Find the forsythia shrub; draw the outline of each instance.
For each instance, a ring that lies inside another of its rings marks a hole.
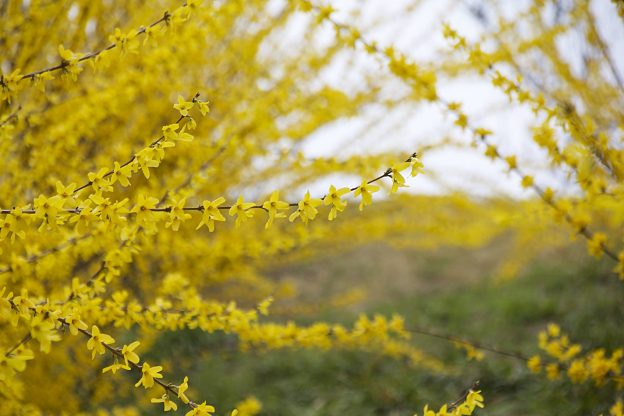
[[[318,321],[306,326],[270,320],[271,303],[290,292],[287,284],[273,281],[262,273],[270,266],[377,239],[424,250],[446,244],[475,247],[509,231],[515,236],[514,249],[499,270],[500,277],[512,277],[543,248],[564,245],[569,234],[586,239],[589,254],[613,263],[614,276],[624,277],[622,230],[624,219],[624,87],[605,40],[600,35],[588,1],[575,1],[556,24],[546,24],[554,1],[534,1],[513,19],[502,15],[480,40],[471,40],[443,20],[436,29],[445,39],[444,59],[418,63],[398,46],[377,42],[353,21],[336,18],[339,2],[240,0],[214,1],[57,1],[1,2],[0,155],[0,348],[1,414],[95,413],[104,408],[116,415],[132,415],[149,405],[193,415],[214,415],[213,398],[193,395],[193,379],[169,377],[177,357],[164,364],[143,358],[160,333],[187,329],[234,335],[240,351],[305,348],[362,350],[414,365],[414,371],[445,372],[444,362],[410,343],[411,329],[401,316],[362,316],[350,326]],[[376,152],[310,159],[302,149],[323,127],[372,109],[382,115],[402,107],[430,106],[443,114],[459,134],[488,158],[501,163],[535,197],[513,202],[503,197],[479,201],[459,192],[437,197],[395,193],[417,182],[426,169],[422,155],[441,147],[465,145],[458,137],[439,137],[406,152]],[[493,128],[481,125],[440,84],[463,75],[480,76],[509,98],[510,104],[533,110],[533,140],[548,158],[548,169],[575,186],[559,190],[547,185],[502,144]],[[544,355],[524,359],[530,369],[551,379],[567,376],[572,383],[615,384],[615,391],[622,390],[622,349],[585,351],[552,325],[538,339]],[[555,42],[569,32],[583,32],[589,61],[583,79],[568,70]],[[362,69],[357,90],[341,89],[322,80],[340,58],[357,74],[359,56],[377,63],[372,73]],[[484,405],[482,394],[475,385],[434,412],[425,406],[424,415],[471,415]],[[233,409],[217,409],[220,414],[257,414],[263,405],[250,396]],[[487,347],[446,335],[471,358],[482,360]],[[294,49],[280,45],[293,24],[306,30]],[[611,414],[623,414],[615,396]],[[313,193],[320,180],[325,184],[325,193]],[[531,24],[528,32],[517,29],[523,21]],[[129,402],[133,390],[147,392]],[[329,33],[331,39],[320,43],[317,36]]]

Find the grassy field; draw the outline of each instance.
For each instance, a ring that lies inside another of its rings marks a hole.
[[[407,326],[464,338],[505,351],[520,352],[528,357],[537,351],[537,332],[553,320],[586,348],[601,346],[615,347],[624,344],[622,298],[624,287],[610,271],[610,263],[591,261],[574,248],[540,259],[515,280],[499,283],[489,275],[496,261],[486,248],[478,252],[442,251],[424,256],[411,252],[400,252],[384,246],[363,247],[353,252],[274,272],[277,278],[292,278],[317,288],[317,296],[358,286],[367,287],[372,295],[366,301],[345,310],[323,309],[318,314],[300,319],[301,324],[320,319],[348,324],[361,312],[404,315]],[[221,336],[188,332],[182,337],[164,336],[155,347],[163,357],[172,353],[202,355],[202,364],[189,372],[198,396],[208,398],[220,408],[231,408],[248,394],[257,397],[263,404],[262,415],[412,415],[427,402],[437,406],[454,400],[477,379],[486,397],[486,410],[480,413],[491,415],[596,415],[596,408],[606,413],[615,396],[611,388],[603,388],[598,396],[589,384],[573,385],[568,381],[547,381],[543,375],[531,374],[522,360],[487,352],[483,361],[470,360],[449,341],[415,333],[411,342],[447,363],[449,373],[442,376],[386,358],[359,352],[280,351],[267,353],[240,354],[236,352],[233,340]]]

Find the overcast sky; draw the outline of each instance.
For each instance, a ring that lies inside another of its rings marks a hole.
[[[373,28],[362,32],[367,39],[376,41],[383,46],[393,45],[419,62],[435,59],[440,50],[448,47],[441,34],[442,22],[448,22],[462,34],[471,39],[476,39],[485,28],[470,11],[470,7],[481,1],[427,0],[419,2],[403,0],[332,0],[331,4],[337,9],[335,20],[354,23],[353,11],[360,12],[355,23],[360,28]],[[401,109],[385,114],[382,122],[376,122],[373,128],[367,127],[362,135],[360,130],[379,114],[375,108],[352,119],[342,120],[320,130],[307,140],[303,149],[307,157],[353,153],[363,154],[378,150],[396,149],[398,155],[410,152],[420,145],[437,142],[447,134],[469,143],[469,138],[453,125],[453,120],[447,116],[435,104]],[[530,124],[536,120],[529,109],[509,105],[506,97],[490,85],[486,78],[467,77],[451,81],[440,79],[438,87],[440,96],[447,100],[462,102],[467,113],[473,120],[495,132],[495,139],[503,151],[517,154],[519,159],[536,178],[541,185],[554,185],[560,190],[562,186],[561,179],[545,171],[546,161],[544,154],[530,140]],[[442,193],[453,187],[466,190],[476,195],[507,194],[520,197],[533,195],[522,189],[517,178],[506,173],[505,165],[484,157],[481,150],[448,148],[424,153],[423,160],[429,175],[409,180],[411,191],[422,193]],[[609,0],[593,0],[592,5],[604,38],[610,41],[614,58],[619,68],[624,68],[624,42],[613,41],[624,38],[624,27]],[[355,89],[361,80],[356,73],[345,74],[345,65],[338,64],[326,73],[324,81],[343,88],[351,82]],[[376,71],[384,71],[383,66],[360,51],[357,65]],[[529,2],[520,0],[500,1],[506,14],[514,14],[525,7]],[[571,38],[561,41],[561,47],[578,56],[578,39]],[[313,185],[313,192],[321,192],[327,187],[326,180]],[[404,11],[413,3],[421,4],[412,10]],[[334,36],[328,27],[327,36]]]

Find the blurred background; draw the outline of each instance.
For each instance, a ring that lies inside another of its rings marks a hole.
[[[82,281],[113,257],[118,275],[108,283],[100,301],[123,316],[134,301],[146,311],[175,312],[189,286],[204,298],[252,309],[270,295],[274,300],[264,321],[305,326],[320,321],[350,325],[362,314],[403,315],[412,346],[424,356],[421,364],[358,350],[240,348],[237,335],[181,327],[169,332],[111,317],[107,329],[120,342],[141,339],[141,357],[164,366],[169,380],[191,379],[191,393],[223,410],[237,407],[242,415],[414,415],[425,403],[450,404],[478,380],[489,415],[605,415],[621,394],[621,384],[572,383],[565,375],[554,380],[528,370],[527,358],[540,352],[537,333],[555,321],[586,351],[601,348],[611,352],[624,345],[622,298],[624,287],[614,271],[617,261],[586,241],[587,229],[604,234],[611,246],[621,250],[624,219],[624,6],[620,0],[356,0],[326,1],[308,11],[299,1],[220,0],[193,11],[189,19],[122,52],[113,49],[72,81],[68,74],[16,92],[1,114],[20,109],[17,121],[0,126],[4,170],[0,174],[0,209],[27,204],[40,194],[53,195],[56,181],[82,184],[87,175],[146,146],[172,121],[172,105],[179,95],[189,98],[197,91],[212,104],[209,116],[198,120],[192,144],[178,142],[148,180],[138,173],[129,188],[116,185],[109,196],[132,207],[143,194],[169,205],[184,198],[189,207],[224,195],[230,203],[239,196],[261,203],[277,188],[283,200],[297,203],[307,191],[320,199],[331,185],[355,187],[417,152],[425,172],[409,179],[397,195],[386,180],[372,205],[358,211],[358,198],[348,197],[348,208],[330,223],[325,207],[311,224],[281,220],[266,231],[264,212],[237,229],[231,217],[213,233],[197,228],[198,213],[174,232],[160,223],[153,231],[137,225],[129,232],[93,223],[85,234],[69,226],[38,235],[35,227],[18,243],[0,242],[0,287],[25,288],[43,299],[63,299],[73,277]],[[100,49],[119,26],[127,34],[180,5],[177,1],[0,2],[0,12],[7,18],[0,39],[2,72],[37,70],[58,62],[58,44],[82,52]],[[104,358],[93,364],[81,340],[65,337],[46,359],[33,360],[23,374],[23,396],[48,414],[160,414],[146,392],[133,388],[134,376],[101,374]],[[388,47],[420,73],[433,75],[438,96],[431,100],[389,67]],[[459,48],[448,28],[455,30],[467,45]],[[492,131],[485,146],[476,128]],[[554,190],[556,204],[543,197],[548,186]],[[523,174],[509,168],[512,155]],[[497,83],[497,71],[513,84]],[[535,186],[522,181],[529,174]],[[20,339],[16,330],[7,339]]]

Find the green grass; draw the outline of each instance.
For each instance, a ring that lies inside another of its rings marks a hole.
[[[539,375],[531,375],[522,361],[489,353],[483,362],[470,361],[447,341],[415,334],[412,343],[446,362],[452,373],[445,375],[433,374],[427,370],[410,367],[390,359],[360,352],[285,351],[244,354],[236,352],[234,339],[188,331],[162,337],[154,349],[161,357],[182,356],[203,356],[199,367],[179,369],[189,375],[197,397],[205,398],[220,409],[230,409],[247,395],[255,395],[263,404],[263,415],[412,415],[426,403],[438,405],[455,400],[462,390],[478,379],[486,398],[486,411],[480,413],[491,415],[589,415],[607,411],[615,398],[612,386],[596,389],[592,384],[574,385],[564,380],[552,382]],[[587,348],[600,347],[614,348],[624,344],[622,298],[624,287],[608,269],[611,265],[606,261],[599,263],[587,260],[582,262],[544,261],[534,266],[517,279],[509,282],[497,283],[488,279],[430,289],[416,289],[397,298],[367,305],[366,313],[403,314],[408,326],[423,328],[468,339],[503,350],[518,351],[527,356],[537,352],[537,333],[549,322],[557,322],[573,339]],[[352,312],[325,311],[318,319],[346,323],[352,322],[357,315]]]

